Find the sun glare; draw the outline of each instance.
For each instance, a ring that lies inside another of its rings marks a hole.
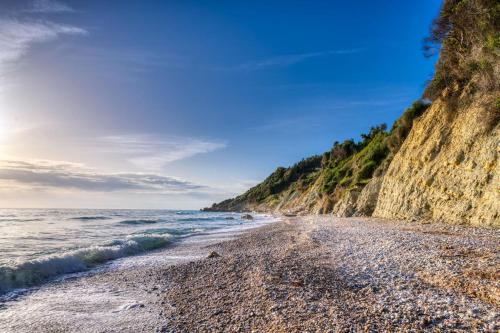
[[[4,138],[6,130],[5,129],[5,124],[2,116],[0,114],[0,140],[2,140]]]
[[[7,138],[8,130],[4,117],[4,115],[0,113],[0,145],[3,145],[5,142]],[[3,149],[0,150],[0,151],[1,152]]]

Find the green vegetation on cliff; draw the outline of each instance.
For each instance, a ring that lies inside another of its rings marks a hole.
[[[429,37],[425,38],[424,51],[426,55],[432,55],[439,51],[440,57],[436,64],[434,76],[426,88],[424,96],[433,99],[441,95],[445,89],[450,89],[449,94],[458,94],[468,85],[471,79],[476,73],[480,73],[483,78],[482,82],[476,82],[476,88],[492,91],[499,88],[494,73],[495,67],[498,63],[498,59],[500,44],[500,3],[496,0],[445,0],[437,17],[431,26]]]
[[[387,136],[385,124],[371,129],[369,133],[362,135],[363,140],[357,143],[352,140],[346,140],[343,144],[335,143],[331,151],[324,154],[322,180],[322,188],[323,192],[328,194],[333,193],[339,187],[347,188],[361,186],[367,183],[372,176],[375,170],[386,157],[388,154],[388,149],[385,140]]]
[[[398,150],[411,128],[414,119],[423,113],[428,104],[418,101],[405,111],[401,117],[396,121],[390,131],[386,132],[386,125],[384,124],[371,128],[369,132],[361,135],[361,141],[355,142],[352,138],[341,143],[335,142],[331,150],[321,155],[316,155],[305,159],[288,168],[279,167],[261,183],[252,188],[245,193],[233,199],[229,199],[214,205],[206,210],[226,211],[241,210],[266,210],[275,209],[282,202],[284,197],[288,198],[293,194],[299,194],[314,186],[317,190],[317,196],[331,198],[320,211],[324,213],[331,211],[336,200],[347,191],[360,190],[370,181],[375,174],[382,174],[392,157]]]
[[[458,107],[471,103],[470,96],[477,92],[491,95],[492,98],[482,100],[489,111],[482,115],[481,119],[488,129],[492,129],[500,122],[500,96],[498,92],[500,88],[500,83],[498,79],[500,48],[500,2],[496,0],[445,0],[438,16],[432,23],[429,36],[424,41],[424,54],[431,55],[439,51],[439,58],[436,64],[433,78],[428,84],[424,92],[424,96],[433,100],[441,96],[449,103],[455,103]]]
[[[288,189],[292,186],[297,187],[307,187],[315,176],[321,165],[321,156],[313,156],[302,160],[289,168],[279,167],[268,177],[261,183],[247,191],[247,192],[233,199],[226,200],[218,204],[214,204],[211,209],[214,210],[246,210],[249,203],[254,204],[260,204],[280,193]]]

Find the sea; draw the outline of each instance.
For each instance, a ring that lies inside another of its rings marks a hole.
[[[135,257],[163,249],[167,249],[182,240],[197,235],[232,232],[265,224],[273,220],[270,216],[254,214],[254,220],[250,221],[242,219],[239,213],[204,212],[191,210],[147,210],[41,209],[1,209],[0,214],[0,298],[14,291],[38,286],[65,275],[88,271],[115,260],[126,257]]]

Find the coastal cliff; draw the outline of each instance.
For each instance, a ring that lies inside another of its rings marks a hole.
[[[500,69],[499,57],[500,30],[499,23],[500,3],[493,1],[469,1],[448,1],[444,3],[440,16],[434,21],[428,42],[442,44],[440,57],[437,63],[434,77],[423,95],[433,99],[433,103],[422,116],[414,120],[413,127],[398,153],[392,161],[383,179],[373,216],[407,219],[413,217],[484,226],[500,226],[500,167],[498,160],[500,137],[499,119],[500,113],[499,75]]]
[[[498,162],[500,135],[499,127],[489,130],[481,119],[488,111],[483,104],[492,96],[482,95],[475,98],[472,104],[458,110],[455,115],[450,115],[449,105],[438,99],[421,118],[415,121],[412,131],[391,163],[383,178],[375,210],[373,216],[405,219],[414,217],[458,223],[465,221],[474,225],[499,225],[500,213],[500,166]]]
[[[297,214],[332,214],[338,216],[372,216],[388,218],[410,219],[414,218],[483,226],[500,226],[500,168],[498,160],[500,137],[500,91],[499,87],[500,19],[500,6],[495,0],[445,0],[439,15],[432,24],[430,36],[426,40],[425,53],[439,52],[434,77],[429,83],[421,99],[408,108],[387,132],[386,125],[375,126],[358,141],[350,140],[335,143],[330,151],[303,160],[288,168],[280,167],[261,183],[239,196],[214,205],[206,210],[223,211],[244,211],[248,210]]]

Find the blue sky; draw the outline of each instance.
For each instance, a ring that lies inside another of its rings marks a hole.
[[[263,179],[279,165],[287,166],[307,156],[324,152],[337,140],[357,137],[371,126],[384,122],[390,125],[409,104],[420,96],[425,83],[432,75],[434,59],[424,59],[420,44],[439,8],[439,1],[196,1],[2,1],[0,5],[0,155],[1,206],[13,207],[198,208],[241,192]]]

